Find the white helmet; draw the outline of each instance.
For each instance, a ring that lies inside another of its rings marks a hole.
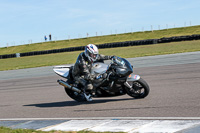
[[[92,62],[96,61],[99,55],[99,52],[97,46],[96,46],[93,44],[88,44],[85,48],[85,54],[88,59]]]

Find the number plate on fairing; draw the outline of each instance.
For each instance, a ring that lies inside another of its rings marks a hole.
[[[140,76],[138,75],[130,74],[127,79],[127,81],[136,81],[140,79]]]

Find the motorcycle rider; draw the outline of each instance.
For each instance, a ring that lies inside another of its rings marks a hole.
[[[93,63],[98,62],[102,62],[104,60],[108,60],[113,59],[111,58],[115,56],[107,56],[100,54],[99,53],[97,46],[96,46],[93,44],[89,44],[85,47],[85,51],[79,54],[79,55],[73,68],[72,73],[73,78],[79,83],[83,85],[84,87],[84,91],[88,91],[92,92],[93,95],[95,95],[95,91],[91,82],[92,78],[91,74],[90,73],[91,68],[93,64]],[[85,92],[84,94],[87,101],[92,101],[90,93],[88,96]]]

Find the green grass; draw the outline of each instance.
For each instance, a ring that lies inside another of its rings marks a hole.
[[[124,47],[116,48],[104,49],[100,49],[100,53],[106,55],[114,55],[126,58],[130,58],[137,57],[145,56],[158,55],[167,54],[180,53],[187,52],[200,51],[200,40],[196,40],[194,41],[185,41],[181,42],[165,43],[160,44],[136,46]],[[6,70],[19,69],[36,67],[47,66],[51,66],[65,64],[71,64],[75,63],[77,57],[81,51],[78,51],[74,52],[69,52],[54,54],[45,55],[31,56],[24,57],[18,58],[1,59],[0,62],[0,70]]]
[[[4,127],[0,127],[0,133],[102,133],[100,132],[85,131],[79,131],[77,132],[73,131],[69,132],[68,130],[68,132],[64,131],[47,131],[49,132],[44,131],[40,131],[29,129],[13,129]],[[110,132],[102,132],[105,133],[112,133]],[[116,132],[119,133],[124,133],[122,132]]]
[[[34,51],[38,51],[56,49],[65,48],[69,47],[84,46],[90,43],[97,44],[101,44],[115,42],[119,42],[137,40],[152,39],[156,39],[164,37],[179,36],[185,35],[200,34],[200,26],[191,26],[193,27],[177,28],[162,30],[155,30],[154,32],[148,31],[142,32],[138,32],[122,34],[113,35],[103,36],[92,37],[79,39],[66,40],[58,41],[55,42],[55,41],[40,43],[28,45],[15,46],[6,48],[0,48],[0,55],[17,53],[21,53]]]
[[[67,132],[59,132],[53,131],[49,132],[39,131],[28,129],[13,129],[4,127],[0,127],[0,133],[67,133]],[[68,133],[71,133],[69,131]]]

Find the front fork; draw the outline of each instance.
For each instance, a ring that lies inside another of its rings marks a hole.
[[[132,82],[137,81],[141,78],[140,77],[139,75],[134,75],[133,73],[129,75],[126,82],[123,84],[130,89],[132,89],[132,85],[129,84],[129,82]]]

